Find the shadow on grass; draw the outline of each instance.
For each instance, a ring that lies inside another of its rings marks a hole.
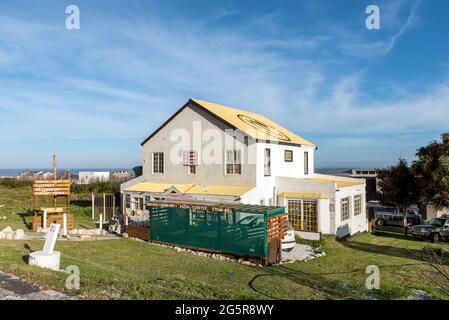
[[[27,210],[29,211],[23,212],[18,214],[22,219],[24,225],[28,230],[32,230],[32,223],[31,221],[27,222],[27,218],[33,217],[34,215],[34,214],[31,210]]]
[[[280,300],[284,299],[277,297],[272,294],[265,291],[257,286],[257,280],[266,277],[278,277],[283,278],[303,287],[307,287],[311,289],[316,290],[325,295],[326,298],[331,299],[360,299],[366,293],[364,289],[353,288],[349,289],[344,288],[344,283],[337,280],[326,279],[325,276],[340,275],[357,273],[366,274],[366,268],[359,268],[346,271],[326,272],[304,272],[290,268],[284,265],[264,269],[265,273],[259,274],[255,276],[248,282],[248,286],[254,291],[262,295],[266,298]],[[382,269],[391,269],[400,268],[408,266],[424,265],[424,262],[418,262],[416,263],[409,263],[378,266]]]
[[[71,200],[70,203],[71,205],[76,206],[83,208],[87,208],[92,206],[92,201],[90,200]]]
[[[350,249],[361,251],[369,253],[384,255],[394,257],[410,259],[417,260],[421,260],[417,256],[422,250],[411,249],[393,246],[385,245],[379,245],[377,244],[360,242],[348,240],[349,241],[339,241],[339,243],[346,247]]]
[[[409,236],[405,236],[403,227],[378,227],[373,231],[372,235],[402,240],[413,241],[423,241],[418,239],[417,239],[412,236],[408,235]]]
[[[248,282],[248,286],[254,291],[270,299],[283,300],[283,298],[277,297],[257,285],[257,280],[266,277],[276,277],[283,278],[292,282],[301,287],[307,287],[311,289],[319,291],[322,294],[329,299],[334,299],[335,297],[344,298],[342,297],[348,298],[348,292],[344,292],[341,286],[342,285],[339,281],[325,279],[321,274],[312,274],[292,269],[286,266],[279,266],[265,269],[266,273],[259,274],[255,276]],[[351,298],[356,298],[355,296]]]
[[[29,244],[25,243],[24,246],[25,249],[28,250],[29,254],[28,254],[23,256],[22,259],[27,265],[29,262],[29,255],[30,253],[34,252],[33,251],[30,246]]]

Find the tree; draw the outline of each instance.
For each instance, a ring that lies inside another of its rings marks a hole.
[[[400,208],[402,212],[406,212],[407,207],[416,203],[419,199],[419,191],[414,173],[408,165],[406,160],[400,158],[397,165],[384,169],[379,170],[378,174],[381,202],[392,205]]]
[[[438,207],[449,207],[449,133],[446,133],[442,135],[442,142],[433,141],[426,146],[419,149],[415,155],[419,158],[413,164],[412,168],[417,178],[418,183],[422,196],[425,200],[430,201]]]

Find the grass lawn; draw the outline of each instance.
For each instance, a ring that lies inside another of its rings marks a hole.
[[[8,226],[14,229],[18,229],[31,230],[31,224],[33,213],[33,207],[32,186],[26,186],[12,189],[6,187],[0,186],[0,205],[4,205],[0,210],[0,230]],[[95,225],[91,218],[91,207],[90,195],[72,195],[71,200],[71,212],[74,216],[74,228],[94,228]],[[6,216],[6,220],[2,218]]]
[[[365,288],[366,272],[367,265],[378,265],[381,273],[380,289],[372,292],[387,299],[407,297],[412,289],[420,289],[430,293],[439,298],[446,298],[439,290],[425,275],[431,269],[416,258],[408,249],[419,250],[427,246],[449,248],[447,243],[434,244],[405,239],[398,233],[387,231],[376,235],[363,234],[346,241],[339,242],[331,238],[326,238],[322,247],[327,256],[305,262],[299,262],[264,268],[214,260],[189,254],[131,239],[106,240],[85,242],[59,241],[55,249],[62,251],[62,269],[71,264],[78,266],[81,274],[81,287],[79,291],[70,293],[81,298],[110,299],[358,299],[369,293]],[[38,250],[43,245],[42,241],[5,241],[0,241],[0,269],[22,276],[45,286],[59,290],[64,290],[66,274],[28,266],[25,262],[30,250]]]
[[[449,250],[449,243],[432,244],[403,237],[399,228],[386,228],[375,234],[363,234],[346,241],[336,241],[332,238],[325,238],[321,248],[327,256],[305,262],[299,262],[264,268],[214,260],[189,254],[131,239],[92,241],[57,241],[56,249],[62,252],[61,268],[71,265],[79,266],[81,276],[81,289],[76,292],[67,292],[80,298],[111,299],[353,299],[361,298],[370,293],[365,288],[367,265],[377,265],[380,269],[380,290],[372,292],[387,299],[407,297],[412,289],[421,289],[439,298],[446,298],[426,275],[431,269],[408,250],[422,250],[425,246],[441,247]],[[41,250],[44,241],[0,240],[0,269],[23,277],[49,288],[64,290],[67,274],[28,266],[26,262],[30,250]],[[30,229],[32,203],[31,186],[12,189],[0,187],[0,209],[0,215],[8,218],[0,220],[0,230],[7,226],[25,229]],[[72,203],[75,227],[89,228],[95,226],[90,217],[90,201],[88,196],[74,197]]]

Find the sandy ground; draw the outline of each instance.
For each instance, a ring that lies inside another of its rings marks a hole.
[[[46,290],[34,284],[1,271],[0,272],[0,300],[66,300],[71,298],[59,292],[51,290]]]

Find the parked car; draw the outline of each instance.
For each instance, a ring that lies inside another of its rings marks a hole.
[[[281,247],[283,251],[290,251],[295,247],[296,243],[295,236],[295,231],[289,221],[288,224],[288,228],[287,233],[283,240],[282,241]]]
[[[387,225],[392,226],[403,226],[404,214],[400,212],[398,208],[375,205],[374,207],[375,213],[375,221],[378,226],[383,226]],[[406,215],[406,221],[408,226],[411,227],[422,223],[422,217],[416,210],[408,209]]]
[[[438,218],[433,218],[426,224],[413,226],[411,232],[414,237],[420,239],[429,239],[433,242],[436,243],[442,240],[449,240],[449,217],[440,217]]]

